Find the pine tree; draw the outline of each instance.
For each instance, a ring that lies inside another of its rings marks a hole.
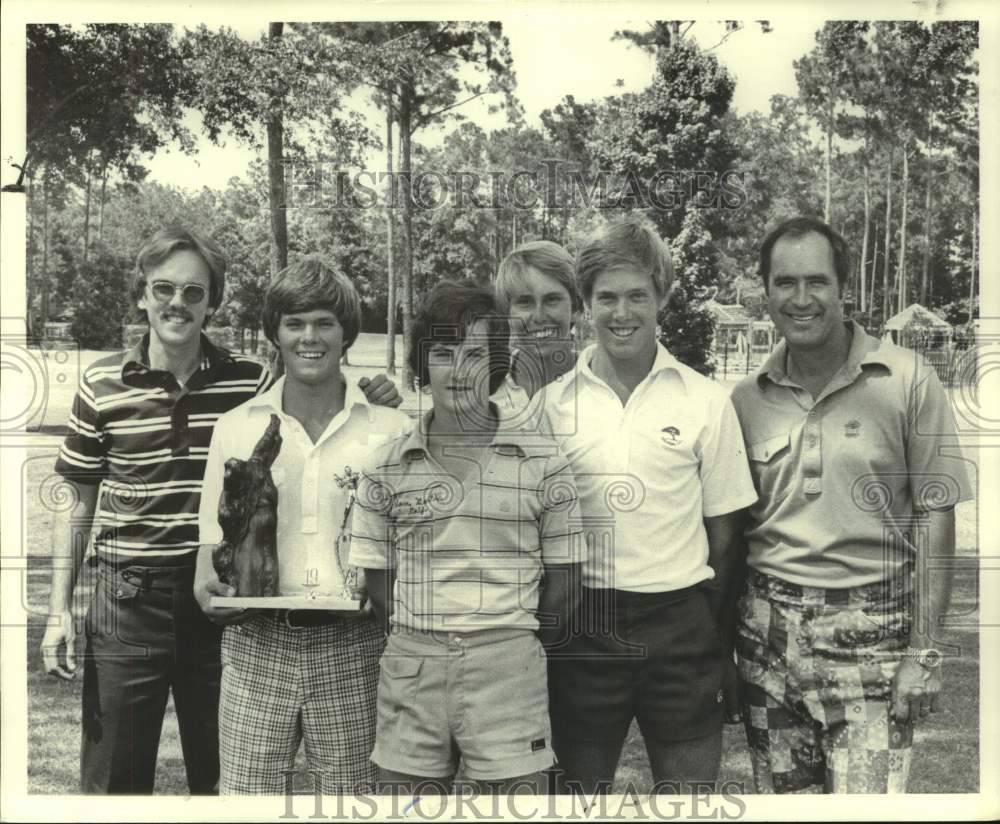
[[[714,375],[715,368],[712,347],[715,320],[704,304],[715,293],[720,277],[717,251],[706,227],[702,210],[690,207],[686,212],[681,230],[670,246],[674,272],[674,288],[659,316],[661,332],[660,340],[675,357],[686,365],[707,376]]]

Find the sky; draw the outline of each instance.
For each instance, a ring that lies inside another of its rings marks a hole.
[[[569,93],[582,103],[625,91],[639,91],[649,84],[654,67],[653,58],[624,41],[611,41],[615,30],[647,28],[647,22],[588,14],[571,17],[553,10],[522,9],[499,17],[509,40],[517,79],[517,93],[529,126],[540,126],[539,113],[558,104]],[[822,25],[822,15],[812,18],[800,16],[771,20],[772,31],[765,35],[753,21],[718,45],[726,33],[721,22],[698,21],[688,34],[720,60],[737,80],[732,108],[741,113],[755,111],[768,112],[772,94],[795,94],[796,87],[792,62],[812,49],[816,29]],[[159,151],[155,157],[144,161],[153,180],[187,188],[223,188],[230,177],[243,175],[256,154],[232,138],[217,147],[201,136],[196,154],[189,156],[176,149]],[[461,111],[486,129],[503,127],[505,116],[487,114],[488,101],[473,101]],[[382,133],[382,117],[359,95],[352,100],[378,134]],[[256,40],[264,32],[264,24],[257,26],[244,20],[236,29],[245,39]],[[450,123],[441,130],[421,132],[420,141],[431,146],[455,125]],[[200,118],[192,113],[187,124],[193,133],[200,133]],[[382,159],[372,156],[371,161],[381,167]]]

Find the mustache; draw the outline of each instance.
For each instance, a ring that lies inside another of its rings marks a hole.
[[[166,310],[160,313],[161,318],[162,317],[178,316],[188,320],[193,320],[193,316],[186,311],[174,309]]]

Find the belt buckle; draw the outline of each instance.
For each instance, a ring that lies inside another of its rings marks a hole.
[[[301,630],[306,628],[305,625],[292,623],[290,619],[293,614],[298,611],[291,609],[282,610],[282,619],[288,629]]]

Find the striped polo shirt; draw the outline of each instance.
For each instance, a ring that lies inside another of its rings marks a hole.
[[[148,333],[133,350],[100,359],[84,373],[71,410],[68,434],[60,450],[55,469],[64,478],[79,483],[101,484],[94,524],[94,546],[99,558],[118,564],[169,565],[194,563],[199,544],[198,513],[205,463],[217,417],[260,393],[271,382],[268,369],[250,358],[232,354],[214,345],[202,334],[202,362],[184,386],[180,386],[172,373],[148,367]]]
[[[457,457],[467,457],[473,465],[463,484],[443,469],[429,453],[425,435],[433,410],[410,433],[376,450],[359,481],[352,525],[351,564],[367,569],[396,568],[393,626],[412,630],[461,632],[492,628],[538,629],[539,585],[547,565],[577,563],[583,561],[582,533],[575,481],[557,442],[536,433],[506,426],[503,419],[490,445],[481,447],[449,447]]]

